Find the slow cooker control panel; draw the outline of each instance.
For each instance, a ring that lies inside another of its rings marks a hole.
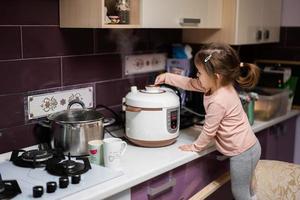
[[[178,131],[179,119],[179,110],[178,108],[175,108],[171,109],[167,109],[167,128],[169,133],[176,133],[177,129]]]

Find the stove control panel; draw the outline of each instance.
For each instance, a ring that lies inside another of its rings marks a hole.
[[[179,121],[179,108],[175,108],[171,109],[167,109],[167,129],[169,133],[176,133],[178,129]]]

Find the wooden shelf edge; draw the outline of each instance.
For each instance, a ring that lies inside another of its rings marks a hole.
[[[226,172],[215,180],[210,183],[202,189],[189,199],[190,200],[204,200],[206,198],[230,180],[230,172]]]
[[[141,26],[137,24],[122,24],[124,25],[120,24],[106,24],[101,27],[102,28],[141,28]]]

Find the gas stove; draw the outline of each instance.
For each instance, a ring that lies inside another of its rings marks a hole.
[[[5,198],[5,194],[9,193],[11,196],[11,186],[14,186],[15,195],[14,199],[38,199],[36,198],[45,199],[63,199],[63,198],[91,187],[122,175],[123,173],[119,171],[115,171],[98,165],[90,164],[90,163],[87,157],[74,158],[69,155],[65,156],[59,152],[49,149],[43,149],[39,148],[27,151],[21,150],[13,151],[11,155],[10,161],[6,161],[0,162],[0,173],[2,176],[3,182],[0,177],[0,199],[9,199],[12,197]]]

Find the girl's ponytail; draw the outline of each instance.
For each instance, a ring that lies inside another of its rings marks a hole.
[[[257,83],[259,79],[260,70],[258,66],[254,64],[248,63],[240,63],[240,76],[236,78],[237,83],[243,88],[247,88],[250,89],[254,87]]]

